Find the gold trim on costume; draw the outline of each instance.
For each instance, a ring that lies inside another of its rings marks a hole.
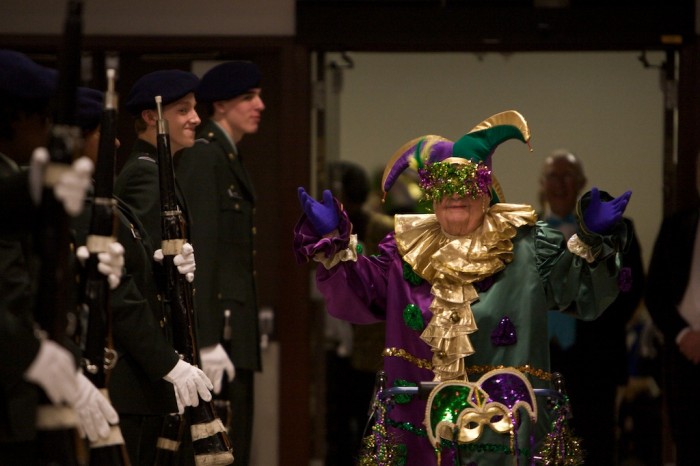
[[[523,137],[526,142],[530,140],[530,132],[526,121],[520,113],[514,110],[508,110],[494,115],[483,121],[470,130],[468,134],[478,131],[484,130],[494,126],[505,125],[515,126],[522,133]]]
[[[314,261],[319,262],[328,270],[329,270],[339,263],[347,261],[357,261],[357,235],[350,235],[348,247],[345,249],[338,252],[331,257],[326,257],[324,252],[319,252],[313,257]]]
[[[517,366],[510,366],[496,365],[494,366],[478,365],[467,366],[466,370],[468,374],[476,374],[485,373],[493,370],[500,369],[510,368],[532,376],[545,381],[550,381],[552,374],[549,372],[542,369],[533,368],[529,365]]]
[[[394,153],[390,158],[385,167],[381,182],[382,189],[384,188],[387,177],[398,160],[408,149],[415,150],[415,146],[424,138],[425,142],[421,148],[423,151],[427,146],[431,146],[435,143],[441,141],[450,141],[442,136],[434,135],[425,135],[413,139],[403,145],[397,150]],[[409,166],[413,166],[413,170],[417,170],[415,158],[411,155],[409,162]],[[423,157],[419,153],[419,157]]]
[[[432,366],[435,381],[456,380],[466,380],[464,358],[475,352],[468,335],[478,329],[470,305],[479,299],[473,284],[502,270],[513,258],[512,238],[517,234],[517,227],[534,224],[537,216],[531,206],[525,205],[499,203],[489,208],[485,215],[482,225],[469,235],[458,237],[445,235],[434,214],[419,214],[399,215],[395,217],[395,235],[398,251],[415,272],[430,283],[433,300],[430,306],[433,316],[421,335],[421,339],[430,345],[433,351]]]
[[[567,247],[570,252],[584,259],[589,263],[593,263],[596,259],[593,253],[592,248],[580,239],[576,233],[569,238],[567,242]]]
[[[416,357],[412,355],[403,349],[399,348],[392,347],[388,348],[385,348],[382,354],[383,357],[397,357],[405,360],[415,365],[420,368],[425,369],[432,369],[432,363],[428,360]]]

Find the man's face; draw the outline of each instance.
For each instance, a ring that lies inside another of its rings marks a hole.
[[[190,93],[182,98],[165,106],[163,110],[163,118],[168,121],[169,132],[171,145],[171,151],[174,153],[184,148],[188,148],[194,146],[196,128],[201,121],[195,109],[196,101],[193,93]]]
[[[579,194],[585,183],[585,179],[577,165],[565,157],[558,157],[550,160],[544,167],[541,183],[544,196],[546,203],[554,214],[563,217],[574,211]]]
[[[230,130],[234,142],[238,142],[247,134],[251,134],[257,132],[261,119],[261,114],[265,108],[261,95],[261,88],[253,88],[246,93],[229,100],[218,102],[215,105],[216,116],[218,121]]]
[[[456,194],[450,197],[445,197],[440,200],[433,203],[434,211],[438,221],[444,232],[453,236],[463,236],[473,232],[476,228],[482,224],[490,198],[486,194],[474,199],[468,196],[464,197],[460,197]]]

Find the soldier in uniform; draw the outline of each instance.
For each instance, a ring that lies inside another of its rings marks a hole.
[[[195,139],[195,130],[201,121],[195,109],[196,102],[194,92],[200,80],[194,74],[180,70],[160,70],[145,75],[137,80],[132,87],[125,103],[126,110],[134,116],[137,139],[126,162],[115,183],[114,193],[134,210],[149,234],[154,250],[159,249],[162,235],[161,228],[160,196],[157,160],[157,116],[155,96],[162,96],[163,117],[168,121],[171,147],[171,152],[175,154],[184,148],[193,146]],[[178,205],[186,212],[183,196],[178,195]]]
[[[166,415],[179,411],[172,383],[164,378],[179,364],[184,368],[188,364],[180,360],[171,343],[172,332],[160,300],[153,269],[153,250],[150,238],[137,217],[125,203],[117,198],[117,240],[125,249],[125,272],[121,284],[112,291],[111,302],[113,319],[112,333],[118,357],[117,362],[110,375],[109,390],[111,400],[121,419],[120,426],[132,464],[153,466],[157,441]],[[96,161],[104,97],[102,91],[80,87],[78,94],[78,122],[81,127],[86,142],[83,150],[85,155]],[[75,225],[78,244],[84,244],[90,220],[91,204],[89,199],[86,212]],[[86,258],[89,254],[83,245],[78,248],[79,256]],[[200,372],[188,369],[196,378]]]
[[[67,402],[75,408],[82,431],[93,439],[109,432],[108,422],[118,421],[116,413],[90,382],[78,371],[75,356],[59,343],[45,338],[38,328],[33,316],[35,289],[32,270],[35,265],[30,235],[45,182],[44,171],[48,158],[46,150],[34,150],[47,143],[49,132],[48,104],[56,88],[56,72],[34,62],[25,55],[11,50],[0,50],[0,173],[2,190],[0,212],[3,216],[3,230],[0,235],[0,350],[11,357],[4,358],[0,364],[0,462],[9,461],[19,464],[32,465],[39,461],[39,452],[34,443],[36,436],[36,410],[39,399],[38,385],[53,403]],[[71,215],[80,211],[92,168],[90,161],[80,158],[53,185],[54,194]],[[21,167],[29,163],[31,168]]]
[[[248,466],[252,431],[254,399],[254,372],[261,370],[256,291],[254,275],[253,222],[255,195],[250,177],[242,162],[237,145],[245,135],[256,132],[265,106],[261,98],[260,73],[255,64],[243,61],[232,61],[217,65],[203,76],[196,94],[197,100],[208,105],[209,119],[198,133],[199,138],[193,148],[184,151],[176,161],[176,173],[192,215],[191,238],[200,265],[196,285],[195,304],[198,315],[198,330],[203,368],[215,385],[215,394],[221,388],[231,404],[233,419],[231,434],[237,465]],[[222,345],[225,325],[231,330],[230,343]],[[235,364],[235,378],[231,384],[221,384],[224,374],[233,379]],[[227,323],[223,314],[230,310],[230,319]]]

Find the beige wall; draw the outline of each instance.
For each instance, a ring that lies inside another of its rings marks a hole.
[[[437,53],[350,53],[355,68],[345,71],[339,101],[339,158],[358,160],[368,170],[382,168],[393,152],[410,139],[427,134],[438,134],[454,141],[488,116],[509,109],[519,110],[525,117],[531,129],[533,154],[520,141],[507,141],[498,149],[494,158],[494,172],[503,186],[507,201],[531,204],[537,208],[538,175],[544,158],[553,149],[565,146],[582,157],[589,182],[587,188],[595,185],[617,196],[629,188],[634,192],[627,213],[635,222],[642,246],[644,261],[648,263],[662,213],[662,123],[663,95],[660,89],[658,69],[644,69],[638,59],[639,52],[536,53],[509,54]],[[657,64],[663,60],[663,54],[647,54],[650,63]],[[342,63],[341,57],[330,55],[327,60]]]

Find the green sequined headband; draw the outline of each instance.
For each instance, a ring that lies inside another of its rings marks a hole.
[[[446,197],[450,197],[456,194],[460,197],[468,197],[475,199],[489,192],[492,182],[491,171],[485,164],[472,162],[466,159],[459,159],[456,164],[453,157],[445,161],[430,163],[419,170],[420,181],[419,185],[423,192],[423,199],[437,202]]]

